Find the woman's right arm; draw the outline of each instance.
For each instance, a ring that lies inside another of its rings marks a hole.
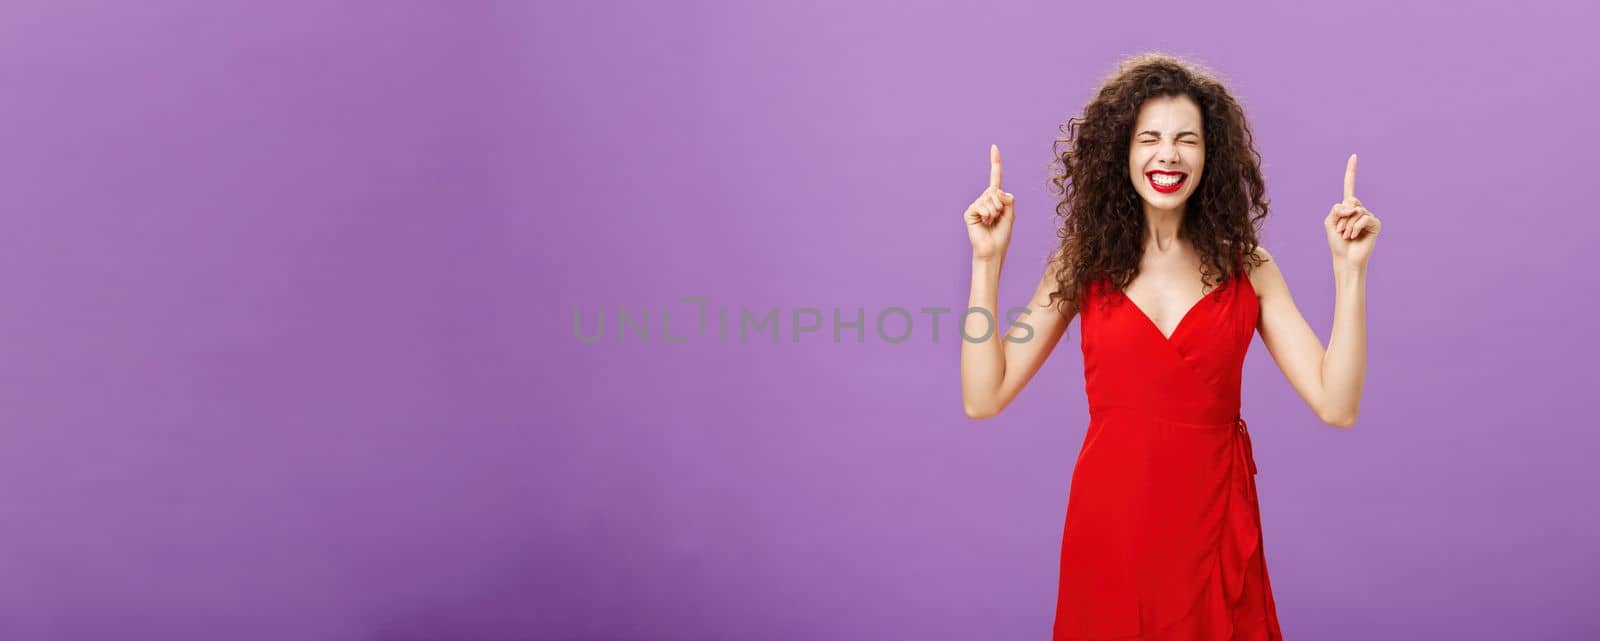
[[[1031,379],[1060,340],[1076,311],[1066,303],[1050,304],[1049,297],[1056,287],[1056,274],[1062,265],[1059,249],[1047,265],[1025,314],[1003,334],[998,330],[1003,318],[998,312],[998,287],[1014,221],[1014,197],[1001,189],[1001,165],[998,146],[992,146],[990,184],[963,214],[973,248],[973,267],[969,309],[980,308],[988,312],[965,314],[962,341],[961,370],[963,403],[966,416],[976,419],[989,418],[1001,412]]]
[[[996,321],[993,325],[980,313],[969,314],[965,323],[961,359],[963,404],[968,418],[983,419],[997,415],[1010,404],[1036,373],[1059,342],[1075,313],[1071,305],[1063,301],[1051,306],[1049,296],[1056,288],[1056,270],[1060,267],[1059,250],[1044,270],[1027,311],[1006,333],[1004,340],[997,329],[1001,317],[996,313],[1002,259],[990,260],[974,257],[972,283],[969,306],[985,308]],[[982,341],[972,342],[982,336]]]

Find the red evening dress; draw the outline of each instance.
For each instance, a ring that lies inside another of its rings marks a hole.
[[[1246,274],[1241,273],[1225,286],[1215,287],[1187,312],[1169,338],[1133,303],[1103,280],[1091,286],[1078,308],[1090,423],[1071,478],[1062,545],[1059,592],[1053,630],[1053,641],[1282,641],[1266,567],[1250,438],[1240,413],[1242,365],[1259,318],[1259,302]]]

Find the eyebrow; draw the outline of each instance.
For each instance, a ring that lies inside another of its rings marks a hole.
[[[1154,130],[1146,130],[1138,133],[1139,136],[1148,135],[1153,135],[1159,138],[1162,133]],[[1197,132],[1186,130],[1177,133],[1174,137],[1175,138],[1181,137],[1185,135],[1189,135],[1200,136]]]

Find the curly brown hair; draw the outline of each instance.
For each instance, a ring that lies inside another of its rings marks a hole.
[[[1201,256],[1203,284],[1225,285],[1248,262],[1253,266],[1264,262],[1255,253],[1260,225],[1268,213],[1269,204],[1260,167],[1261,159],[1242,108],[1211,71],[1191,62],[1163,54],[1143,54],[1122,61],[1079,115],[1069,119],[1052,148],[1051,192],[1062,196],[1056,208],[1061,244],[1055,256],[1057,288],[1050,296],[1051,305],[1063,300],[1076,308],[1091,282],[1106,279],[1121,293],[1138,272],[1147,224],[1140,197],[1129,179],[1128,156],[1137,114],[1147,98],[1186,96],[1193,100],[1202,114],[1205,169],[1195,192],[1188,198],[1180,233]]]

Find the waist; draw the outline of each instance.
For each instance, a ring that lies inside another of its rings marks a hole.
[[[1160,408],[1143,406],[1096,404],[1090,404],[1089,409],[1091,420],[1103,419],[1125,416],[1155,421],[1176,427],[1198,429],[1240,429],[1243,422],[1239,407],[1185,408]]]

